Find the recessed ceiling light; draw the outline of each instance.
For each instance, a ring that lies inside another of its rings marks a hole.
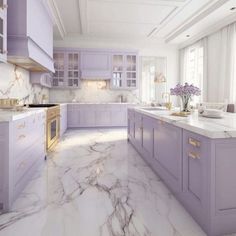
[[[189,36],[191,35],[186,35],[187,38],[191,37]]]
[[[236,8],[236,7],[229,8],[231,9],[229,10],[234,11]]]

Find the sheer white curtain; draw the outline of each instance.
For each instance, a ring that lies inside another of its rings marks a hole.
[[[218,101],[223,101],[227,100],[230,103],[236,103],[236,23],[234,23],[224,28],[218,33],[220,42],[219,47],[219,59],[218,57],[219,62],[217,63],[217,58],[213,58],[209,66],[215,67],[218,64],[219,66],[219,72],[217,77],[215,78],[208,78],[212,80],[215,79],[215,81],[218,85],[217,92]],[[214,59],[216,63],[214,64]]]
[[[206,50],[207,46],[207,39],[205,38],[188,47],[184,48],[180,50],[180,78],[181,84],[187,83],[192,84],[193,84],[201,89],[202,93],[203,94],[199,97],[194,97],[194,103],[201,102],[199,101],[205,100],[207,84],[205,82],[207,66],[206,62],[207,56]]]

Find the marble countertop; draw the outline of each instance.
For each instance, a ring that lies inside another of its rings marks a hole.
[[[161,111],[160,110],[156,111],[149,111],[142,109],[144,108],[134,108],[133,109],[149,116],[172,124],[176,126],[187,130],[213,139],[222,138],[236,138],[236,113],[224,113],[222,118],[209,118],[203,117],[198,115],[197,111],[196,111],[187,117],[180,117],[170,115],[175,111],[169,111],[165,110]]]
[[[83,104],[87,105],[85,104],[98,105],[128,105],[133,104],[131,105],[136,105],[136,103],[126,102],[123,103],[119,102],[96,102],[98,103],[94,102],[73,102],[69,103],[61,103],[64,104],[71,104],[69,105],[73,104],[77,105],[75,104]]]
[[[24,108],[24,110],[23,111],[19,111],[9,110],[0,109],[0,122],[8,122],[13,121],[24,118],[28,117],[28,116],[36,114],[41,112],[45,112],[45,109],[43,108]]]

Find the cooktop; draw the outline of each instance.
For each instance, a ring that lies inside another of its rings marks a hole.
[[[28,107],[31,108],[44,107],[53,107],[59,105],[57,104],[29,104]]]

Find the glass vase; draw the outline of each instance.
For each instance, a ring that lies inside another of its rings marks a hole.
[[[181,111],[184,112],[190,112],[190,103],[191,97],[187,96],[183,96],[181,97],[181,101],[182,105],[181,103],[182,107],[181,105]]]

